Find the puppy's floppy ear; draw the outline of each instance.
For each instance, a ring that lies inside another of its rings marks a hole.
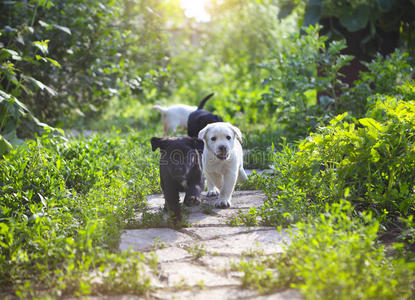
[[[198,138],[202,140],[204,140],[206,134],[210,127],[209,125],[211,124],[209,124],[206,126],[201,130],[200,131],[198,135]]]
[[[234,133],[236,138],[242,143],[242,134],[239,128],[236,127],[229,123],[226,124],[232,129]]]
[[[167,140],[163,138],[156,137],[152,137],[151,139],[152,151],[154,151],[158,148],[162,149],[167,144]]]
[[[200,139],[196,139],[196,138],[192,141],[194,142],[194,146],[201,155],[203,153],[204,145],[204,141]]]

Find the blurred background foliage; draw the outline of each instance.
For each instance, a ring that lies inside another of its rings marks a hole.
[[[367,95],[377,91],[375,83],[362,81],[358,74],[370,71],[371,60],[382,61],[392,54],[397,55],[403,51],[409,53],[392,70],[378,70],[376,77],[388,72],[394,79],[403,82],[411,75],[414,53],[414,0],[390,1],[256,0],[205,1],[205,8],[210,19],[202,21],[186,16],[181,0],[171,0],[77,1],[26,0],[22,1],[3,1],[0,5],[0,89],[0,127],[2,152],[23,137],[32,136],[39,127],[80,128],[107,129],[112,126],[140,128],[159,117],[148,108],[156,102],[196,104],[206,93],[215,92],[217,96],[207,104],[228,120],[248,125],[260,123],[266,118],[290,137],[297,138],[303,136],[336,113],[349,110],[363,115]],[[389,39],[384,35],[392,32],[395,38]],[[313,24],[315,29],[304,29]]]

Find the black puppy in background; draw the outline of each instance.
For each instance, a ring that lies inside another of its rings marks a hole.
[[[178,138],[165,138],[153,137],[151,140],[152,150],[154,151],[159,147],[161,152],[160,165],[160,180],[165,200],[165,207],[174,213],[174,225],[177,225],[182,219],[179,201],[179,192],[186,192],[184,200],[185,205],[190,206],[200,204],[200,195],[204,188],[204,182],[202,178],[202,172],[201,155],[203,151],[204,143],[202,140],[188,137]]]
[[[211,123],[219,122],[223,122],[223,119],[221,117],[203,109],[204,106],[208,99],[212,97],[215,93],[211,93],[202,100],[199,105],[196,111],[192,112],[189,116],[187,126],[188,136],[197,138],[199,131],[203,129],[207,125]]]

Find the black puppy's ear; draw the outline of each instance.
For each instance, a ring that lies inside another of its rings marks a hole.
[[[152,151],[154,151],[158,148],[162,149],[165,145],[166,143],[166,139],[161,138],[157,137],[152,137],[151,139]]]
[[[203,153],[204,145],[204,141],[201,139],[195,138],[193,142],[194,146],[198,151],[199,153]]]

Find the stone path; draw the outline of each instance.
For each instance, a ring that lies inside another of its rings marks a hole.
[[[263,202],[266,196],[260,191],[235,191],[233,195],[232,207],[228,209],[216,209],[213,205],[215,199],[208,198],[202,195],[202,205],[187,209],[189,227],[176,230],[168,228],[159,228],[126,230],[121,237],[119,249],[124,251],[130,248],[134,250],[145,252],[153,252],[158,256],[159,268],[158,276],[153,275],[152,284],[154,291],[149,295],[150,299],[278,299],[303,299],[298,292],[292,289],[269,295],[260,295],[255,291],[243,288],[240,279],[242,273],[235,271],[232,265],[241,261],[242,257],[274,254],[283,252],[283,243],[289,243],[289,236],[285,231],[279,232],[271,227],[232,227],[228,224],[229,220],[237,216],[239,211],[246,212],[252,207],[259,207]],[[147,197],[150,210],[154,212],[160,211],[164,204],[164,199],[162,195],[151,195]]]

